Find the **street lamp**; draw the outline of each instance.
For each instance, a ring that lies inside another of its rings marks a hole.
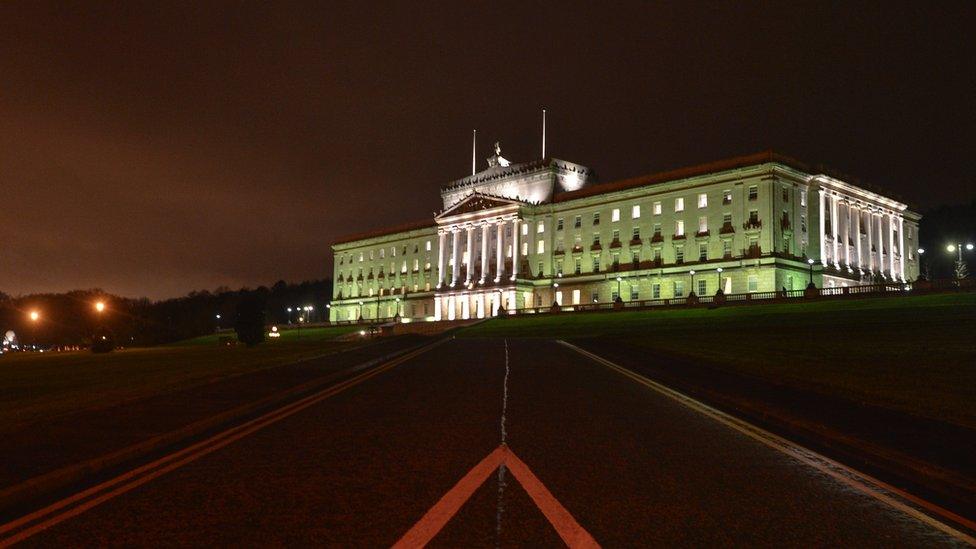
[[[102,301],[97,301],[94,306],[95,310],[99,313],[102,313],[105,309],[105,303]]]
[[[946,246],[946,250],[950,253],[957,253],[957,258],[955,266],[955,275],[956,279],[961,279],[966,277],[966,267],[962,255],[964,246],[960,243],[950,244]],[[964,245],[966,251],[971,251],[975,248],[971,242]]]
[[[288,323],[290,324],[292,323],[291,316],[292,311],[292,307],[287,307],[288,317]]]
[[[691,277],[691,290],[689,295],[697,295],[695,291],[695,284],[694,279],[696,272],[695,270],[690,270],[689,273]]]
[[[359,316],[358,320],[363,322],[363,307],[364,303],[361,299],[359,302]]]
[[[32,310],[29,314],[29,318],[31,321],[36,323],[39,319],[40,317],[40,313],[36,310]]]
[[[812,258],[808,258],[807,262],[809,267],[809,279],[808,288],[812,289],[816,287],[815,286],[813,280],[813,267],[815,260]]]
[[[624,301],[622,300],[621,291],[621,287],[622,277],[617,275],[616,279],[618,288],[617,289],[617,299],[616,301],[620,302]]]
[[[722,276],[723,268],[719,267],[715,270],[717,271],[718,285],[717,294],[724,293],[722,286]]]
[[[400,318],[400,301],[401,301],[399,297],[397,297],[396,299],[395,297],[396,307],[396,317]]]

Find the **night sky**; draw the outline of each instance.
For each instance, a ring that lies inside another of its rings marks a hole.
[[[330,243],[345,234],[428,218],[439,206],[439,186],[470,172],[470,129],[479,129],[479,170],[493,140],[500,140],[506,157],[518,163],[540,155],[540,107],[549,111],[548,153],[592,168],[606,181],[772,148],[812,163],[823,163],[893,192],[919,208],[966,201],[976,195],[976,108],[976,63],[972,50],[976,2],[873,2],[867,7],[817,2],[625,4],[490,3],[309,5],[259,2],[77,2],[70,6],[31,1],[0,3],[0,290],[10,294],[98,287],[121,295],[160,298],[223,285],[234,288],[331,276]]]

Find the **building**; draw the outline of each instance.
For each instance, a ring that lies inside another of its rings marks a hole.
[[[333,245],[335,286],[331,310],[331,321],[400,317],[405,321],[478,318],[507,310],[600,302],[663,299],[683,296],[764,292],[804,288],[811,279],[819,287],[839,287],[890,281],[911,281],[918,277],[917,236],[919,215],[897,200],[815,170],[791,158],[768,152],[619,181],[598,184],[589,168],[551,157],[519,164],[504,160],[497,145],[486,169],[442,187],[443,210],[431,220],[343,239]]]

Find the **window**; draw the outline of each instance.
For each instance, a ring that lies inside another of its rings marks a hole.
[[[593,212],[593,218],[592,223],[594,226],[599,225],[600,221],[600,214],[599,212],[595,212],[594,214]]]
[[[661,224],[657,223],[653,225],[653,235],[657,237],[661,237]]]
[[[758,186],[753,185],[748,188],[748,200],[752,201],[757,200],[758,196]]]
[[[683,246],[676,246],[675,249],[675,259],[676,263],[683,263],[684,257],[684,253]]]
[[[359,262],[363,262],[364,260],[364,254],[365,253],[361,252],[359,254]]]
[[[581,226],[581,215],[576,215],[574,221],[574,227],[576,228],[580,228]]]
[[[749,224],[752,225],[756,225],[759,223],[758,216],[758,210],[750,210],[749,215]]]
[[[732,239],[723,239],[723,257],[727,258],[731,257],[732,253],[731,249],[732,243]]]
[[[660,283],[655,283],[651,285],[652,292],[652,296],[651,294],[652,299],[660,299],[660,293],[661,287]]]
[[[557,305],[561,306],[563,301],[562,296],[562,291],[558,290],[555,293],[555,301]]]
[[[413,261],[413,270],[415,270],[415,271],[419,270],[419,260],[415,258]]]
[[[789,200],[789,192],[788,188],[784,187],[782,190],[782,198],[785,203]]]
[[[391,257],[396,257],[396,247],[394,246],[392,247],[391,248]]]
[[[660,261],[661,259],[661,249],[659,248],[654,248],[652,254],[653,259],[656,261]]]
[[[593,245],[599,245],[600,243],[600,234],[598,233],[593,235]]]
[[[801,207],[806,207],[807,203],[806,194],[806,192],[802,190],[801,189],[800,196]]]
[[[675,223],[675,236],[684,236],[684,221],[682,220],[677,220]]]
[[[640,259],[640,252],[638,251],[633,251],[632,254],[632,263],[635,269],[639,267]]]
[[[632,239],[636,240],[640,239],[640,228],[635,226],[632,230]]]
[[[407,261],[405,260],[402,262],[401,273],[406,273],[407,271]]]
[[[616,289],[613,289],[611,293],[611,300],[612,302],[616,302],[619,296],[619,295]]]
[[[724,190],[723,193],[723,205],[728,205],[732,203],[732,191],[730,190]]]
[[[619,208],[613,208],[611,214],[611,221],[614,222],[618,222],[620,218],[620,212]]]
[[[612,266],[614,271],[617,271],[619,267],[619,253],[613,253],[611,257],[612,257]]]
[[[379,259],[384,259],[385,257],[385,248],[381,248],[379,251]]]
[[[402,247],[402,255],[406,255],[407,253],[407,247],[408,246],[404,245]]]
[[[697,295],[702,296],[707,295],[707,280],[699,279],[697,282],[698,287],[697,290]]]
[[[528,254],[528,243],[526,242],[522,242],[522,246],[521,255],[523,256],[527,256]]]
[[[545,243],[542,239],[537,242],[537,254],[544,254],[545,250]]]
[[[747,284],[748,292],[758,292],[758,277],[755,275],[749,275]]]
[[[684,293],[684,285],[683,281],[674,281],[674,297],[683,297]]]
[[[578,275],[581,274],[581,259],[577,258],[576,258],[574,262],[574,273]]]
[[[521,227],[521,233],[524,237],[528,235],[529,224],[527,223],[523,223]]]
[[[595,272],[600,272],[600,260],[599,256],[593,256],[592,261],[592,271]]]
[[[414,248],[414,252],[415,254],[419,252],[419,245],[417,244],[415,244]]]
[[[705,261],[708,259],[707,254],[707,244],[703,243],[699,245],[699,261]]]
[[[563,218],[559,218],[557,219],[557,223],[556,230],[558,231],[562,231],[564,227],[564,220]]]
[[[559,259],[561,260],[557,260],[556,265],[556,272],[557,276],[562,276],[563,272],[563,260]]]
[[[807,229],[806,216],[805,214],[801,214],[801,231],[806,233]]]
[[[699,216],[698,231],[700,233],[707,233],[708,231],[707,216]]]
[[[632,219],[636,219],[640,218],[641,211],[640,206],[641,205],[633,205],[632,208]]]
[[[632,284],[630,290],[630,299],[631,301],[635,301],[639,300],[639,288],[636,284]]]
[[[579,305],[580,303],[580,295],[581,293],[579,289],[575,289],[573,290],[572,291],[572,304],[575,305]]]
[[[544,221],[538,221],[537,226],[537,233],[544,233],[545,227]]]
[[[371,250],[369,252],[369,259],[372,261],[374,258],[374,252],[375,251]]]
[[[698,194],[698,208],[706,208],[708,204],[707,203],[707,194],[705,193],[702,193]]]
[[[542,261],[538,262],[538,266],[537,273],[540,275],[538,276],[542,276],[544,272],[544,265]]]
[[[675,201],[674,206],[674,210],[675,212],[679,212],[684,211],[684,202],[683,198],[676,198]]]
[[[723,216],[723,225],[731,225],[732,223],[732,214],[730,213],[724,213]]]
[[[661,215],[662,211],[662,203],[659,201],[657,201],[653,203],[653,215]]]
[[[619,229],[614,229],[612,232],[612,241],[619,241],[620,232]]]
[[[591,292],[591,301],[596,304],[599,300],[599,292],[595,290]]]

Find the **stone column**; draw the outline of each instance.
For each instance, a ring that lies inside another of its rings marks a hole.
[[[819,253],[819,260],[826,265],[825,229],[825,217],[826,213],[825,192],[823,188],[818,189],[819,201],[819,229],[818,233]]]
[[[512,260],[513,260],[511,281],[515,281],[518,273],[518,266],[520,261],[519,248],[519,219],[516,217],[513,221],[512,255]]]
[[[888,248],[889,254],[889,272],[893,281],[895,280],[895,264],[894,255],[895,248],[894,237],[894,219],[893,214],[889,213],[887,214],[888,224],[888,232],[887,230],[889,244]]]
[[[456,285],[459,275],[460,259],[458,252],[460,245],[460,230],[455,227],[452,231],[452,259],[453,263],[452,268],[452,280],[450,286],[453,287]]]
[[[905,249],[906,242],[903,225],[903,216],[899,216],[897,226],[898,224],[899,237],[900,241],[899,246],[900,251],[899,260],[900,277],[903,283],[908,281],[905,275]]]
[[[851,256],[851,247],[849,243],[853,237],[851,233],[851,217],[852,205],[850,201],[846,201],[845,206],[845,212],[846,216],[845,225],[845,236],[844,243],[845,257],[848,269],[850,269],[852,265]]]
[[[856,240],[857,268],[858,266],[859,271],[863,272],[863,266],[862,243],[860,227],[861,227],[861,212],[860,207],[856,207],[854,213],[854,217],[855,221],[853,229]]]
[[[832,257],[835,267],[839,269],[840,265],[838,242],[839,237],[838,200],[837,196],[831,193],[831,228],[833,240],[833,257]]]
[[[482,222],[482,245],[480,266],[481,270],[479,282],[482,285],[486,280],[488,268],[488,260],[487,256],[488,252],[488,245],[490,225],[486,222]]]
[[[495,283],[499,282],[504,273],[504,225],[502,221],[498,221],[495,225],[497,238],[496,239],[497,256],[496,263],[496,272]]]
[[[444,283],[445,276],[444,269],[445,271],[444,259],[446,243],[446,233],[440,230],[438,236],[439,237],[438,262],[438,275],[437,288],[441,288]]]
[[[467,237],[467,245],[466,280],[465,285],[470,284],[472,277],[474,268],[474,260],[473,239],[474,229],[472,225],[468,225],[466,229]]]

